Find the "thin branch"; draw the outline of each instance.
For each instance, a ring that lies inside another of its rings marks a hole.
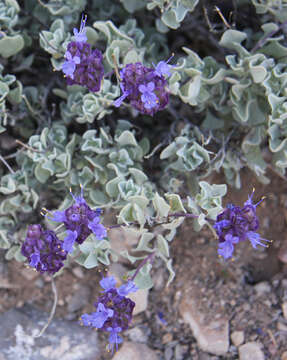
[[[178,217],[193,218],[198,218],[198,215],[196,215],[189,213],[180,212],[176,213],[172,213],[167,215],[169,216],[165,217],[168,221],[156,223],[152,223],[151,227],[152,226],[155,226],[167,224],[170,222],[169,219],[171,217],[180,218]],[[105,227],[109,230],[114,228],[118,228],[122,226],[126,226],[137,225],[139,224],[136,222],[131,222],[129,223],[125,223],[117,224]],[[150,218],[150,220],[155,220],[156,222],[156,218]]]
[[[282,23],[277,29],[272,31],[267,34],[261,39],[256,44],[251,51],[251,53],[253,53],[263,46],[269,38],[270,38],[280,30],[286,25],[287,25],[287,21],[286,21]]]
[[[231,27],[225,18],[220,9],[216,6],[215,7],[214,6],[215,10],[218,14],[223,22],[227,28],[231,28]]]
[[[6,161],[0,154],[0,159],[2,162],[8,169],[11,173],[11,174],[15,174],[15,172]]]
[[[152,260],[153,256],[155,255],[155,251],[153,252],[146,257],[140,264],[137,268],[135,272],[130,280],[133,281],[139,272],[142,267],[150,260]]]
[[[31,147],[27,145],[21,141],[17,139],[16,138],[15,142],[27,149],[31,151],[39,153],[43,153],[43,151],[38,150]]]
[[[52,278],[51,282],[53,294],[54,296],[54,300],[53,305],[51,310],[50,315],[47,322],[40,332],[36,335],[33,337],[36,338],[41,337],[46,330],[50,324],[55,314],[57,304],[58,300],[58,296],[57,289],[55,283],[54,278]]]

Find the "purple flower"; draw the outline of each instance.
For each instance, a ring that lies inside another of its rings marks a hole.
[[[63,211],[57,211],[52,214],[52,216],[47,216],[50,220],[58,222],[63,222],[66,228],[67,237],[64,240],[64,244],[63,246],[66,251],[71,252],[73,249],[73,245],[76,241],[78,244],[82,244],[89,235],[93,233],[96,236],[97,240],[101,240],[106,237],[107,233],[106,229],[100,222],[101,209],[92,210],[87,204],[83,196],[83,187],[80,196],[75,196],[71,193],[75,203],[65,210]]]
[[[105,291],[105,292],[115,288],[116,282],[115,278],[112,276],[104,278],[100,281],[101,288],[102,287]]]
[[[90,314],[84,314],[80,319],[83,325],[97,328],[110,333],[109,340],[109,345],[112,351],[115,343],[117,348],[118,344],[122,342],[119,332],[124,331],[128,328],[132,318],[132,314],[135,304],[131,299],[124,297],[129,293],[137,290],[135,284],[131,281],[123,285],[118,289],[115,287],[116,281],[112,276],[101,279],[100,284],[105,291],[97,300],[94,305],[97,309],[97,312]]]
[[[116,352],[118,349],[118,344],[123,342],[122,338],[117,334],[123,330],[119,327],[114,328],[110,327],[106,330],[110,332],[109,341],[109,350],[113,353],[114,348],[114,344],[116,344]]]
[[[88,326],[92,327],[101,328],[107,319],[113,316],[114,312],[112,309],[106,308],[104,304],[100,303],[99,303],[97,307],[97,311],[91,314],[92,315],[86,314],[82,315],[81,319],[84,326]]]
[[[121,81],[120,86],[123,93],[121,97],[114,101],[114,106],[119,107],[124,100],[127,99],[132,107],[133,107],[143,114],[153,115],[157,112],[165,108],[169,100],[169,93],[167,89],[167,82],[164,76],[161,75],[152,68],[145,67],[144,65],[139,62],[132,64],[127,64],[120,72]]]
[[[95,217],[92,221],[88,223],[88,226],[89,228],[94,234],[98,240],[102,240],[103,238],[107,236],[107,232],[105,227],[101,224],[98,222],[100,221],[99,217]]]
[[[65,55],[66,59],[62,67],[63,72],[65,73],[68,85],[72,85],[77,84],[86,87],[92,92],[96,92],[100,90],[101,84],[104,74],[103,58],[101,53],[98,49],[92,50],[91,45],[86,42],[87,39],[85,25],[87,17],[85,16],[81,21],[80,30],[74,29],[75,41],[71,41],[67,46],[67,50]]]
[[[225,240],[224,242],[220,242],[219,245],[218,254],[224,258],[225,260],[231,257],[232,257],[233,252],[234,250],[234,246],[232,245],[238,243],[239,239],[238,237],[233,237],[232,235],[228,234],[225,236]]]
[[[129,280],[126,284],[123,284],[123,285],[119,287],[118,292],[119,295],[124,296],[128,295],[130,293],[135,292],[139,289],[135,284],[133,281]]]
[[[70,252],[72,252],[74,243],[76,240],[78,236],[78,235],[77,231],[74,231],[68,230],[66,231],[67,235],[64,240],[63,247],[63,249],[69,253]]]
[[[67,75],[66,79],[68,85],[72,85],[77,84],[88,88],[91,92],[96,92],[100,90],[101,84],[104,74],[103,58],[101,53],[98,49],[92,50],[90,44],[83,42],[70,42],[68,45],[67,50],[71,55],[73,59],[78,57],[81,60],[75,65],[75,69],[73,69],[73,77]]]
[[[26,238],[21,248],[21,252],[23,256],[27,257],[29,264],[41,273],[47,272],[52,275],[60,270],[64,266],[63,262],[67,256],[67,252],[62,248],[63,243],[58,239],[54,231],[50,230],[43,230],[40,224],[30,225],[27,232]]]
[[[168,66],[169,61],[175,56],[173,55],[166,61],[160,61],[157,65],[153,64],[154,68],[155,68],[154,73],[158,76],[162,76],[166,75],[167,77],[171,76],[170,69],[173,66],[169,65]]]
[[[77,28],[72,29],[77,42],[85,42],[87,41],[85,25],[86,24],[87,16],[85,15],[86,16],[82,16],[80,27],[80,28],[79,32]]]
[[[142,93],[141,98],[142,102],[144,103],[144,107],[147,109],[150,109],[156,106],[158,101],[157,97],[154,93],[155,86],[153,82],[150,82],[146,85],[139,85],[138,90]]]
[[[74,72],[76,68],[76,64],[80,64],[80,60],[79,56],[76,56],[72,57],[71,53],[68,51],[67,50],[65,56],[66,60],[62,67],[62,71],[64,72],[66,76],[70,76],[72,80],[74,77]]]
[[[249,240],[254,248],[256,249],[258,245],[269,247],[262,241],[269,242],[271,241],[263,238],[256,232],[259,227],[259,221],[256,212],[256,207],[263,201],[264,197],[257,203],[253,204],[252,200],[254,193],[254,191],[248,198],[243,207],[235,206],[232,204],[228,204],[225,210],[217,216],[217,218],[214,227],[219,238],[219,243],[218,254],[222,256],[226,259],[232,257],[234,249],[234,244],[243,241]]]

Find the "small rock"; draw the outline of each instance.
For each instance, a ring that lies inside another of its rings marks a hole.
[[[245,344],[240,346],[239,349],[239,360],[264,360],[264,355],[261,349],[259,344],[255,342],[249,342]]]
[[[39,273],[33,268],[34,269],[30,268],[24,268],[21,272],[21,274],[26,280],[31,281],[35,279],[37,276],[38,278]]]
[[[44,282],[42,278],[40,276],[37,280],[36,278],[35,285],[36,286],[39,288],[43,288],[44,284]]]
[[[287,325],[284,324],[280,322],[277,323],[277,328],[279,331],[283,331],[287,333]]]
[[[282,305],[283,315],[286,320],[287,320],[287,302],[284,302]]]
[[[72,271],[75,276],[80,279],[83,279],[84,278],[84,274],[83,269],[79,266],[78,266],[74,268],[73,267]]]
[[[162,343],[165,344],[166,344],[172,341],[173,337],[171,333],[167,333],[163,336]]]
[[[141,328],[137,327],[135,327],[126,331],[125,333],[129,338],[132,342],[146,343],[145,342],[147,341],[147,337],[144,333]]]
[[[170,347],[166,347],[164,352],[164,356],[165,360],[171,360],[173,357],[173,349]]]
[[[144,344],[128,342],[124,342],[122,346],[117,352],[112,359],[113,360],[158,360],[156,353],[145,345]]]
[[[281,356],[281,360],[287,360],[287,351],[285,351]]]
[[[181,360],[183,359],[183,355],[184,351],[182,346],[179,344],[177,344],[175,348],[175,360]]]
[[[233,344],[237,347],[243,343],[244,341],[244,332],[242,331],[234,331],[231,335],[231,339]]]
[[[277,255],[280,261],[286,264],[287,262],[287,248],[286,244],[282,244],[284,245],[279,249],[278,254],[279,255]]]
[[[134,301],[136,305],[133,311],[133,315],[136,315],[146,310],[147,308],[148,302],[148,298],[149,290],[147,289],[139,289],[139,290],[133,293],[128,294],[127,297]]]
[[[229,324],[227,320],[221,315],[221,319],[210,321],[206,321],[204,313],[199,312],[195,302],[188,294],[185,294],[182,299],[180,304],[179,311],[185,322],[189,324],[193,333],[193,334],[196,339],[201,350],[217,355],[223,355],[227,353],[229,346]]]
[[[254,286],[256,292],[258,296],[260,296],[266,293],[269,293],[271,291],[271,287],[269,283],[267,281],[263,281],[259,283]]]
[[[80,286],[79,289],[77,289],[71,298],[68,303],[68,311],[71,313],[81,309],[83,307],[89,302],[90,292],[90,291],[89,287],[85,286]]]

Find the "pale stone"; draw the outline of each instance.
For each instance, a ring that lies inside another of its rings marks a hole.
[[[287,302],[284,302],[282,305],[282,309],[284,318],[287,320]]]
[[[255,342],[249,342],[239,347],[239,360],[263,360],[265,359],[264,354],[261,349],[259,344]]]
[[[244,341],[244,332],[242,331],[234,331],[231,335],[231,339],[233,344],[237,347],[243,343]]]
[[[287,360],[287,351],[285,351],[281,356],[281,360]]]
[[[277,328],[279,331],[283,331],[287,333],[287,325],[284,324],[280,322],[277,323]]]
[[[193,334],[196,339],[201,350],[217,355],[223,355],[227,353],[229,346],[229,322],[220,315],[220,319],[211,321],[207,321],[204,314],[199,312],[195,302],[189,295],[185,295],[182,300],[180,306],[179,311],[185,322],[189,324],[193,333]]]
[[[133,311],[133,315],[136,315],[146,310],[148,303],[148,296],[149,290],[145,289],[139,289],[139,290],[133,293],[128,294],[127,297],[134,301],[136,305]]]
[[[28,281],[32,281],[33,280],[37,277],[38,277],[39,273],[33,268],[25,268],[21,270],[21,275],[27,279]]]
[[[75,276],[80,279],[83,279],[84,277],[84,272],[82,268],[78,266],[74,268],[73,267],[72,271]]]
[[[128,342],[125,341],[122,346],[116,353],[112,359],[113,360],[157,360],[159,359],[155,352],[149,348],[145,345],[140,343],[136,343]]]
[[[266,293],[270,293],[271,289],[271,288],[270,284],[266,281],[262,281],[264,282],[261,282],[255,285],[254,287],[257,294],[258,295],[260,296]]]

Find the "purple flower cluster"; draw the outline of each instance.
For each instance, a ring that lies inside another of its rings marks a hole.
[[[67,78],[67,84],[70,85],[76,84],[87,87],[90,91],[95,92],[100,90],[102,80],[104,75],[103,58],[101,53],[98,49],[92,50],[91,45],[86,42],[87,41],[85,25],[86,21],[86,17],[81,19],[81,24],[79,32],[75,27],[74,29],[74,34],[76,41],[69,42],[65,56],[66,61],[63,63],[62,69]]]
[[[234,244],[235,244],[241,241],[249,240],[254,248],[256,249],[258,245],[269,247],[262,241],[269,242],[271,241],[263,238],[256,232],[259,227],[259,221],[256,212],[256,207],[263,201],[263,197],[257,204],[253,204],[252,199],[255,191],[248,198],[243,207],[235,206],[233,204],[229,204],[223,212],[218,215],[214,227],[219,237],[219,243],[218,254],[226,259],[231,258],[234,250]]]
[[[129,293],[138,291],[138,289],[134,282],[130,280],[118,288],[115,287],[116,281],[113,276],[104,278],[100,281],[100,285],[104,290],[104,294],[98,298],[94,305],[97,310],[91,314],[83,314],[80,319],[82,325],[103,330],[109,332],[109,348],[113,351],[114,346],[116,343],[116,349],[118,348],[118,344],[122,342],[122,338],[118,334],[127,329],[132,319],[132,314],[135,304],[133,301],[126,297]]]
[[[47,272],[52,275],[58,271],[64,266],[63,262],[67,256],[67,252],[62,248],[63,243],[57,237],[54,231],[50,230],[43,230],[40,224],[30,225],[28,228],[27,235],[25,241],[22,245],[21,250],[22,255],[28,258],[30,266],[35,268],[41,273]]]
[[[67,237],[64,238],[63,248],[65,251],[70,252],[73,250],[73,246],[75,242],[79,243],[79,244],[83,243],[88,236],[93,233],[98,240],[102,240],[107,234],[106,229],[100,222],[101,209],[92,210],[87,204],[83,196],[83,188],[81,188],[81,195],[76,197],[71,193],[75,203],[64,211],[55,211],[52,216],[48,216],[49,219],[56,222],[61,222],[65,224]]]
[[[120,98],[114,101],[114,106],[119,107],[125,99],[129,100],[130,104],[141,113],[144,114],[152,115],[158,111],[163,109],[168,103],[169,99],[169,93],[167,89],[167,81],[165,77],[171,75],[170,71],[171,65],[167,65],[170,59],[166,62],[162,61],[152,68],[145,67],[142,63],[138,62],[133,64],[127,64],[120,72],[120,86],[123,93]]]

